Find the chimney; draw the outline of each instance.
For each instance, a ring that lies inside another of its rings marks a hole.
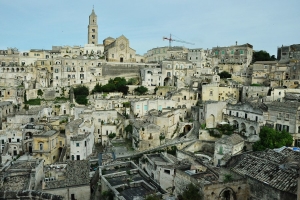
[[[236,42],[236,47],[237,45],[237,40]]]

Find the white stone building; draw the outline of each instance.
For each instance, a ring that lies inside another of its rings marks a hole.
[[[223,136],[222,138],[215,142],[214,161],[214,165],[217,166],[223,166],[230,157],[235,155],[239,153],[243,150],[244,144],[244,139],[240,136],[237,134],[233,134],[229,136],[227,135]]]

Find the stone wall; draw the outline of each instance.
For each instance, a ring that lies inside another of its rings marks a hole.
[[[139,77],[140,72],[140,68],[143,66],[132,66],[129,64],[120,66],[113,65],[103,65],[102,68],[102,75],[105,76],[110,76],[114,77],[119,76],[125,77],[128,74],[137,74]]]
[[[27,200],[35,199],[44,200],[60,200],[64,199],[63,196],[55,195],[47,193],[45,193],[38,191],[30,191],[26,190],[28,191],[8,191],[0,192],[0,199],[7,199],[18,200],[16,199]]]
[[[268,185],[264,183],[258,181],[252,178],[248,177],[247,177],[250,190],[250,199],[253,200],[268,200],[272,199],[289,200],[295,200],[297,199],[297,195],[286,192],[281,191],[271,187]]]
[[[232,199],[235,200],[249,199],[249,187],[245,178],[241,180],[233,181],[225,183],[224,182],[220,183],[205,185],[203,189],[205,199],[209,200],[220,199],[225,199],[224,196],[223,197],[225,191],[230,191]]]

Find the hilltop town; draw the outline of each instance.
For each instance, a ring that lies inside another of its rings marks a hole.
[[[300,198],[299,172],[300,148],[300,43],[277,47],[277,58],[270,56],[263,59],[258,57],[266,52],[254,50],[252,44],[238,44],[208,49],[199,48],[189,49],[182,46],[169,46],[153,48],[143,55],[138,55],[125,36],[105,38],[102,43],[98,39],[98,29],[97,16],[93,8],[89,17],[87,45],[81,46],[52,46],[51,50],[35,49],[20,52],[17,48],[0,49],[0,186],[0,199],[83,199],[154,200],[158,199],[173,200],[178,199],[239,200],[243,199],[264,200],[274,199],[287,200],[295,200]]]

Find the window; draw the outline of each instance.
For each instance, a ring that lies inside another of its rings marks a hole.
[[[289,120],[289,114],[286,114],[285,117],[286,120]]]
[[[81,145],[78,143],[76,143],[76,147],[79,147]]]
[[[42,151],[43,149],[43,144],[41,143],[39,143],[39,150]]]
[[[164,172],[164,173],[169,174],[170,174],[170,170],[165,169]]]
[[[144,110],[147,111],[148,110],[148,106],[146,105],[144,105]]]
[[[114,58],[114,54],[112,54],[112,58]]]
[[[240,50],[240,54],[243,55],[244,53],[244,51],[242,50]]]
[[[95,32],[95,29],[92,29],[92,32]]]
[[[215,55],[218,55],[220,53],[217,51],[215,51]]]
[[[213,96],[213,92],[214,91],[210,90],[210,96]]]
[[[222,52],[222,55],[226,54],[225,53],[224,49]]]
[[[136,105],[136,109],[139,109],[139,105]]]
[[[160,104],[158,107],[159,112],[160,111],[162,110],[162,106]]]
[[[231,50],[231,54],[234,54],[234,50]]]

